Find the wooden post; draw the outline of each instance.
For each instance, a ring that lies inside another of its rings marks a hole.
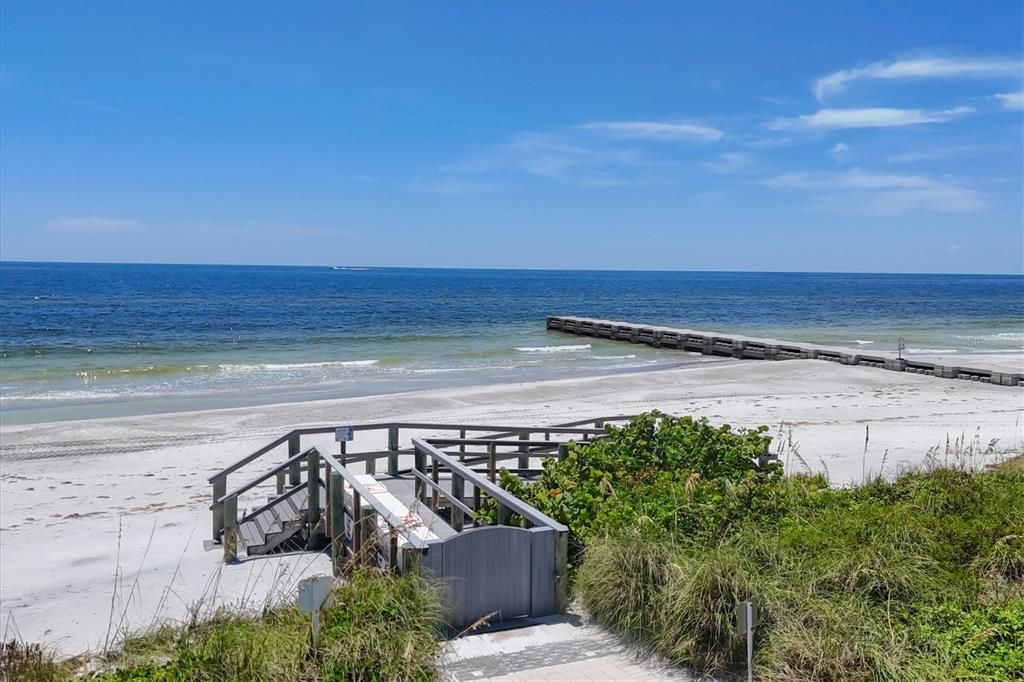
[[[307,455],[307,520],[310,537],[312,540],[313,530],[319,521],[321,512],[320,504],[319,454],[315,449]]]
[[[351,537],[353,553],[357,561],[361,561],[362,539],[362,499],[359,493],[353,490],[352,530]]]
[[[453,471],[451,484],[452,490],[452,495],[459,503],[464,503],[464,480],[459,474]],[[464,524],[464,512],[457,506],[453,505],[451,512],[451,524],[453,529],[457,532],[462,532]]]
[[[371,566],[376,564],[377,556],[377,542],[378,516],[375,510],[371,508],[364,510],[361,516],[360,527],[357,532],[361,538],[360,547],[360,560]]]
[[[301,482],[301,476],[300,461],[296,460],[289,465],[289,485],[292,487],[298,486]],[[288,452],[289,458],[299,454],[300,450],[300,434],[294,432],[288,436]]]
[[[479,516],[479,512],[481,504],[481,491],[478,486],[474,485],[473,499],[473,503],[472,507],[475,513],[473,523],[474,527],[478,527],[480,525]]]
[[[223,545],[225,562],[234,562],[237,558],[238,547],[237,512],[237,496],[233,496],[224,500],[223,506],[224,522],[224,536]]]
[[[459,435],[460,439],[466,439],[466,429],[460,429]],[[465,453],[466,445],[462,443],[459,448],[460,452],[461,453]],[[459,454],[459,462],[465,462],[465,454]]]
[[[435,485],[439,483],[439,464],[435,458],[432,462],[432,480]],[[433,513],[437,513],[438,503],[438,498],[439,494],[436,488],[432,488],[431,503],[431,510]]]
[[[568,531],[558,533],[556,537],[555,554],[555,578],[556,582],[555,603],[555,607],[558,612],[563,612],[567,609],[569,601],[568,580]]]
[[[285,472],[279,472],[276,476],[276,491],[278,495],[283,494],[285,486]]]
[[[560,443],[558,446],[558,460],[561,461],[565,459],[568,455],[568,443]]]
[[[521,471],[529,468],[529,456],[520,456],[518,459],[518,467]],[[526,432],[522,432],[519,437],[520,440],[529,440],[531,434]],[[520,445],[519,450],[522,452],[528,452],[529,448],[526,446]]]
[[[493,442],[488,445],[489,467],[489,478],[492,483],[496,481],[496,446]]]
[[[390,569],[394,572],[400,572],[400,567],[398,564],[398,540],[397,529],[393,527],[389,527],[389,559]]]
[[[331,471],[329,479],[330,498],[331,502],[330,511],[330,526],[332,534],[330,538],[330,546],[333,572],[336,576],[340,574],[343,560],[345,555],[344,549],[345,527],[344,496],[344,483],[341,474]]]
[[[389,450],[387,470],[390,476],[398,476],[398,459],[399,439],[400,435],[398,426],[390,426],[388,429],[388,450]],[[373,467],[375,470],[375,461]]]
[[[331,510],[332,506],[331,501],[330,475],[331,471],[329,462],[325,458],[324,463],[323,477],[324,485],[324,493],[325,497],[324,504],[325,516],[324,523],[325,535],[329,542],[332,537],[331,517],[332,515]]]
[[[418,448],[414,448],[414,470],[422,474],[426,475],[426,458],[424,453]],[[419,477],[414,477],[414,499],[419,500],[423,498],[425,485]]]
[[[505,505],[500,502],[497,503],[496,525],[507,525],[511,515],[511,510]]]
[[[221,543],[221,533],[224,529],[224,512],[223,505],[217,501],[226,493],[226,476],[218,476],[212,483],[213,513],[213,519],[212,536],[215,543]]]

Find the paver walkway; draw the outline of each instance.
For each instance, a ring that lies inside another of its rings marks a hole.
[[[467,636],[451,641],[442,666],[449,679],[458,682],[487,680],[502,681],[580,682],[593,680],[608,681],[663,681],[692,682],[695,678],[681,671],[667,667],[655,660],[640,658],[616,638],[573,615],[538,620],[537,624],[526,627]]]

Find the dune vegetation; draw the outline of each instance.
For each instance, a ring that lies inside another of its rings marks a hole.
[[[564,462],[549,461],[540,480],[528,485],[506,475],[504,483],[537,507],[570,527],[576,553],[575,592],[581,606],[598,621],[671,662],[715,675],[745,670],[745,638],[735,631],[735,611],[738,600],[754,599],[759,607],[753,674],[760,680],[821,680],[1024,679],[1024,470],[1012,465],[979,472],[961,464],[981,460],[964,445],[930,470],[905,473],[890,481],[877,477],[850,488],[832,488],[823,475],[783,475],[781,463],[764,457],[771,443],[766,429],[736,430],[700,419],[669,417],[648,413],[596,442],[573,446]]]
[[[436,591],[412,572],[400,576],[360,567],[351,570],[335,589],[326,608],[322,611],[320,640],[316,649],[311,646],[310,617],[292,605],[280,605],[255,613],[245,610],[222,610],[209,619],[186,624],[165,626],[147,633],[126,637],[118,646],[102,654],[59,662],[40,646],[9,642],[0,651],[0,681],[53,682],[82,678],[99,682],[236,682],[432,680],[436,675],[437,660],[442,644],[441,613]]]

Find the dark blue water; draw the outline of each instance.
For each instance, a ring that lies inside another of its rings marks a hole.
[[[669,366],[692,356],[608,342],[585,341],[544,331],[545,315],[570,314],[670,324],[840,345],[893,349],[899,336],[905,336],[911,352],[1013,352],[1024,344],[1024,276],[530,271],[0,263],[0,377],[4,422],[159,410],[174,407],[200,407],[379,393],[424,387],[573,376]]]

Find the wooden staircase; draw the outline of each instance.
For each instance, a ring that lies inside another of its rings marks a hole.
[[[268,497],[268,503],[251,512],[240,520],[238,527],[239,549],[244,549],[248,556],[264,555],[290,551],[300,551],[309,549],[308,544],[310,538],[307,515],[308,493],[306,483],[287,490],[283,494]]]

